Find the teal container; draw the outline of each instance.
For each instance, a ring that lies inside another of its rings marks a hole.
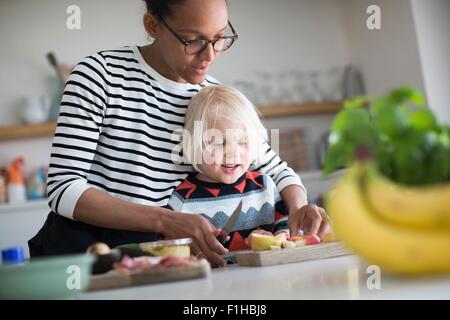
[[[62,299],[75,298],[87,288],[91,275],[91,270],[96,256],[90,254],[77,254],[71,255],[37,258],[23,264],[15,265],[5,265],[0,267],[0,299]]]

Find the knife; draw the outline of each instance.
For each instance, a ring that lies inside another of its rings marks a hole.
[[[236,208],[224,227],[221,230],[221,231],[217,237],[216,238],[223,246],[226,241],[226,239],[229,234],[235,225],[237,221],[240,216],[242,207],[242,200],[241,200],[237,208]]]

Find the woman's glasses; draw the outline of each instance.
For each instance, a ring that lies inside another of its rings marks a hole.
[[[172,29],[171,29],[160,15],[156,14],[162,22],[167,29],[185,46],[185,50],[186,54],[191,55],[195,55],[200,53],[211,43],[215,52],[221,52],[225,51],[231,47],[234,41],[239,38],[229,20],[227,25],[229,25],[233,34],[230,36],[218,37],[211,40],[195,39],[197,40],[185,40],[180,36]]]

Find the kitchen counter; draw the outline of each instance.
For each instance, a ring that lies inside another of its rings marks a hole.
[[[440,276],[412,278],[396,277],[381,273],[380,288],[377,290],[377,283],[374,279],[374,272],[354,255],[341,257],[266,267],[243,267],[235,265],[220,269],[213,269],[210,276],[206,278],[126,288],[85,293],[81,295],[79,299],[169,299],[173,300],[184,299],[226,300],[255,299],[281,299],[285,300],[292,299],[450,299],[450,276]],[[368,288],[367,281],[372,288]]]

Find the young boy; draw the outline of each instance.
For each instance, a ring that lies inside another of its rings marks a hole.
[[[225,246],[231,251],[249,248],[245,239],[254,231],[261,233],[289,233],[287,222],[287,214],[276,186],[271,178],[258,172],[249,171],[250,165],[261,156],[261,139],[267,140],[267,134],[252,103],[240,91],[228,86],[220,85],[203,88],[191,101],[186,112],[185,130],[182,138],[183,158],[193,165],[197,172],[190,174],[174,191],[167,205],[175,211],[197,214],[201,214],[217,228],[222,228],[242,199],[241,215],[235,225]]]

